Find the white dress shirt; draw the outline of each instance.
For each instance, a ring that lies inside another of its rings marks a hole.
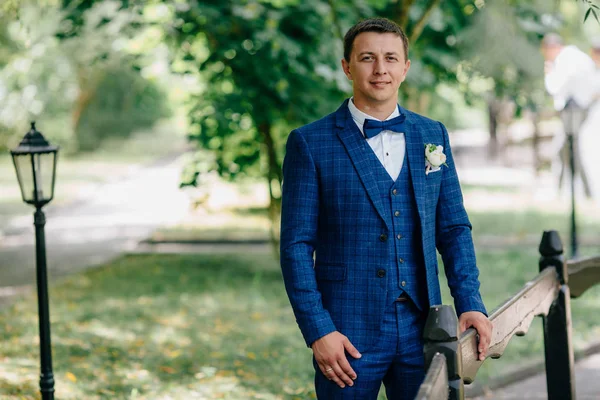
[[[395,181],[399,175],[403,164],[406,148],[405,137],[404,132],[395,132],[388,130],[384,130],[379,134],[371,138],[366,139],[373,151],[392,179]],[[365,119],[369,119],[380,120],[369,115],[359,110],[354,104],[353,99],[349,99],[348,106],[353,119],[364,137],[363,126]],[[397,106],[389,117],[384,120],[392,119],[400,115]]]

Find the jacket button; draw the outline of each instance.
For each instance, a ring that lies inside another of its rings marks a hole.
[[[379,269],[377,272],[377,276],[381,278],[385,277],[386,273],[386,270],[382,269]]]
[[[397,191],[398,193],[397,189],[393,189],[392,192],[393,195],[397,195]]]
[[[399,258],[399,262],[402,263],[404,263],[404,259],[403,258]]]
[[[402,287],[405,287],[406,286],[406,282],[404,281],[401,282]]]
[[[397,217],[400,216],[400,211],[395,211],[394,215]]]
[[[385,234],[381,234],[379,238],[379,239],[381,242],[385,242],[387,239],[387,235]]]

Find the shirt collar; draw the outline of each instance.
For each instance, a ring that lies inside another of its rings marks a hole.
[[[369,119],[380,120],[365,113],[358,109],[355,105],[353,101],[353,96],[348,103],[348,107],[350,112],[353,119],[357,125],[361,133],[364,135],[363,126],[365,119]],[[401,115],[397,106],[392,113],[384,120],[389,120]]]

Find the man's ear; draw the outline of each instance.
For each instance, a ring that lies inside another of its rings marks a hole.
[[[409,70],[411,65],[411,61],[409,60],[407,60],[405,64],[405,68],[403,76],[402,81],[404,81]]]
[[[342,58],[341,61],[342,67],[345,74],[349,80],[352,80],[352,76],[350,70],[349,62],[344,58]]]

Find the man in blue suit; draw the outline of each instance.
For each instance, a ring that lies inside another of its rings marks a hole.
[[[307,345],[313,349],[316,393],[319,399],[376,399],[383,381],[389,399],[413,399],[424,377],[423,329],[429,306],[441,303],[436,248],[440,252],[462,331],[471,326],[478,330],[480,359],[485,359],[492,328],[479,292],[478,274],[471,234],[471,226],[466,213],[445,126],[407,110],[397,105],[398,90],[410,67],[407,38],[398,25],[386,19],[376,18],[360,22],[349,30],[344,39],[343,70],[353,84],[353,96],[331,115],[290,132],[283,169],[284,173],[281,236],[281,266],[286,288],[296,319]]]

